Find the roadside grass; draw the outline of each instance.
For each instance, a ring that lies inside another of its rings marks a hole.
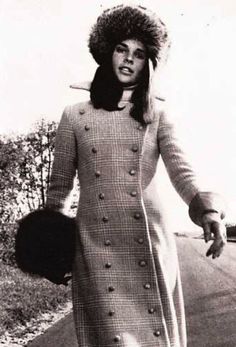
[[[7,331],[11,331],[18,325],[24,325],[32,319],[35,318],[41,314],[46,312],[53,311],[61,304],[68,302],[71,298],[70,286],[67,287],[55,285],[46,280],[31,277],[21,272],[20,270],[0,262],[0,336]]]

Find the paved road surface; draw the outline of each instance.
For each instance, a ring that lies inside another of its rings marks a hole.
[[[236,347],[236,243],[228,243],[227,248],[220,258],[214,260],[205,256],[206,251],[209,246],[204,244],[203,240],[185,239],[181,237],[178,241],[180,262],[182,273],[185,301],[189,347]]]
[[[204,256],[208,246],[204,244],[203,240],[198,240],[184,237],[177,239],[185,299],[188,336],[188,347],[236,347],[236,243],[229,243],[226,250],[222,256],[218,259],[213,260]],[[78,347],[76,343],[72,317],[71,313],[70,315],[60,321],[41,336],[35,339],[28,347]]]

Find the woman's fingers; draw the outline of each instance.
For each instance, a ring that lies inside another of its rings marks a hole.
[[[213,223],[208,223],[207,231],[207,233],[210,228],[210,231],[211,235],[214,235],[214,240],[212,244],[208,250],[206,254],[208,256],[212,255],[212,259],[213,258],[219,257],[223,250],[227,242],[226,232],[226,228],[224,224],[223,223],[215,222],[211,222]]]
[[[223,249],[227,242],[226,232],[226,228],[224,223],[220,216],[217,212],[211,212],[204,214],[202,218],[202,225],[204,232],[204,238],[207,243],[209,240],[213,240],[213,242],[205,255],[210,256],[212,255],[213,258],[219,257],[223,250]]]
[[[211,229],[211,224],[207,222],[208,223],[205,223],[202,225],[204,233],[204,238],[206,243],[212,238]]]

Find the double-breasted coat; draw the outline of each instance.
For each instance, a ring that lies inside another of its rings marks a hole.
[[[163,101],[156,100],[155,120],[150,124],[142,125],[131,117],[129,113],[132,104],[128,101],[123,109],[115,111],[106,111],[102,109],[94,109],[90,101],[76,104],[65,108],[57,132],[55,154],[50,186],[47,198],[47,205],[52,208],[63,211],[68,196],[73,186],[74,177],[77,171],[80,184],[80,194],[76,219],[78,227],[76,235],[76,253],[73,269],[72,294],[75,324],[79,347],[109,347],[113,346],[132,347],[186,347],[185,317],[180,277],[174,235],[166,228],[155,185],[158,178],[157,167],[158,159],[161,154],[173,185],[188,205],[199,189],[195,181],[195,176],[176,139],[172,123],[168,121]]]

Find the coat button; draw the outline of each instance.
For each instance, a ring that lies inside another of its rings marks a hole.
[[[138,150],[138,146],[137,145],[133,145],[132,147],[132,151],[135,152],[139,151]]]
[[[114,342],[120,342],[121,341],[121,337],[118,335],[117,334],[114,338]]]
[[[151,314],[155,313],[155,309],[153,308],[149,308],[149,311],[148,309],[149,314]]]
[[[109,292],[112,292],[116,289],[112,286],[109,286],[108,289]]]
[[[104,193],[100,193],[99,195],[99,199],[102,200],[104,200],[105,196],[105,194]]]
[[[141,218],[141,214],[139,213],[135,213],[134,216],[135,219],[138,220]]]
[[[111,241],[107,239],[106,241],[105,239],[104,245],[107,246],[111,246]]]
[[[137,192],[135,191],[131,191],[130,195],[133,197],[136,197],[137,196]]]
[[[153,336],[159,337],[161,334],[159,330],[155,330],[153,334],[155,335]]]
[[[109,218],[106,216],[105,215],[102,219],[104,223],[108,222]]]
[[[86,131],[90,130],[90,129],[89,125],[85,125],[85,127],[84,127]]]
[[[112,317],[113,316],[115,315],[115,311],[111,310],[108,312],[108,315]]]
[[[110,264],[109,262],[105,264],[105,267],[108,268],[106,269],[111,268],[112,264],[111,266],[111,262]]]
[[[79,112],[82,116],[85,112],[85,110],[84,109],[80,109]]]
[[[139,263],[139,264],[141,267],[145,267],[147,264],[145,260],[141,260]]]
[[[97,153],[97,149],[94,147],[93,146],[92,151],[93,153]]]
[[[98,169],[96,172],[95,170],[95,175],[96,177],[100,177],[101,175],[101,173]]]
[[[150,289],[151,287],[150,283],[146,283],[144,286],[145,289]]]
[[[130,175],[133,176],[136,174],[136,170],[135,169],[131,169],[129,172]]]
[[[139,244],[143,244],[144,243],[144,239],[143,238],[139,238],[138,241]]]

